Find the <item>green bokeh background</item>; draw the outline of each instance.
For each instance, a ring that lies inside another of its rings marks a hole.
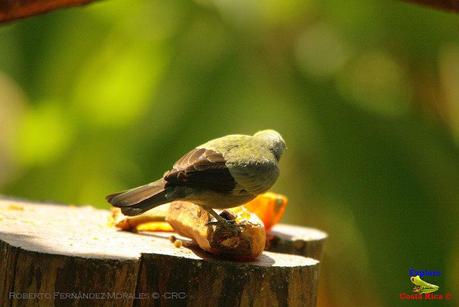
[[[256,0],[137,1],[113,0],[61,11],[0,26],[0,192],[5,195],[75,204],[89,204],[108,209],[103,195],[145,183],[162,175],[182,153],[209,139],[232,133],[251,134],[260,129],[273,128],[282,133],[289,147],[281,163],[281,176],[272,190],[288,195],[290,202],[283,222],[320,228],[329,233],[322,268],[318,306],[401,306],[410,303],[399,301],[400,292],[411,293],[408,268],[440,270],[441,278],[427,280],[440,286],[440,293],[452,292],[452,302],[437,302],[440,306],[459,305],[459,16],[403,3],[374,1]]]

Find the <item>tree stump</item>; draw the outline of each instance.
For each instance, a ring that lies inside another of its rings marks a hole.
[[[273,233],[275,237],[272,247],[276,252],[265,251],[255,262],[238,262],[219,259],[195,248],[175,247],[168,239],[171,233],[142,233],[138,234],[120,231],[108,225],[109,211],[92,208],[35,203],[12,200],[0,200],[0,306],[182,306],[315,306],[319,273],[319,261],[308,256],[320,257],[320,252],[327,234],[313,229],[280,225],[275,227]]]

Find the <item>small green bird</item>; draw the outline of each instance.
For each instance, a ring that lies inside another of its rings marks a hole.
[[[166,172],[162,178],[148,184],[118,193],[112,194],[106,197],[107,201],[114,206],[121,208],[123,214],[130,216],[137,215],[160,205],[177,200],[189,201],[201,206],[220,222],[227,221],[211,209],[216,208],[221,209],[234,207],[245,203],[271,188],[279,176],[279,160],[286,146],[282,136],[274,130],[264,130],[256,133],[252,136],[246,135],[229,135],[212,140],[197,147],[183,156],[174,164],[172,169]]]

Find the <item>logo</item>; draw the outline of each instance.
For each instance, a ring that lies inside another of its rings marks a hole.
[[[400,300],[451,300],[453,295],[449,292],[443,293],[436,293],[440,288],[439,286],[431,282],[426,282],[428,281],[422,279],[428,276],[429,280],[441,275],[440,271],[417,270],[410,268],[409,273],[409,279],[414,286],[412,289],[412,293],[406,293],[404,292],[400,293]]]
[[[413,289],[413,292],[423,294],[431,293],[436,292],[439,288],[439,286],[432,284],[422,280],[418,274],[417,276],[413,277],[410,278],[411,282],[415,285]]]

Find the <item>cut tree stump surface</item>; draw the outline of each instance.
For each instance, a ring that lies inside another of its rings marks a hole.
[[[172,233],[144,233],[138,234],[120,231],[109,225],[109,211],[94,208],[34,203],[12,200],[0,200],[0,306],[135,306],[186,306],[263,306],[267,305],[314,306],[316,300],[319,269],[319,261],[303,255],[319,257],[326,234],[313,229],[283,225],[276,226],[273,231],[276,252],[265,251],[255,262],[237,262],[216,258],[196,248],[176,247],[167,239]]]

